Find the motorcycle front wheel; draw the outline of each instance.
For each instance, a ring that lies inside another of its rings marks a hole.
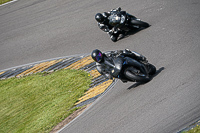
[[[117,33],[118,34],[114,34],[110,36],[110,39],[114,42],[116,42],[118,38],[119,34]]]
[[[131,68],[133,67],[125,69],[124,74],[126,78],[132,81],[137,82],[145,83],[151,80],[150,79],[147,75],[146,75],[140,72],[141,71],[135,68]]]
[[[141,27],[146,28],[150,26],[148,23],[138,20],[131,20],[131,24],[137,26]]]
[[[149,71],[148,69],[149,73],[149,75],[154,75],[156,72],[156,67],[154,65],[150,64],[148,66]]]

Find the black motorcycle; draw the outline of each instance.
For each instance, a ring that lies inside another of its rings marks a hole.
[[[110,34],[115,34],[122,33],[124,34],[128,32],[129,31],[142,28],[146,28],[150,26],[148,23],[142,21],[134,16],[127,13],[125,12],[127,11],[112,11],[111,14],[108,19],[109,19],[109,24],[112,26],[119,27],[116,29],[112,29],[112,31],[110,31]],[[118,39],[116,38],[111,38],[111,40],[115,42]]]
[[[108,63],[113,69],[112,69],[110,74],[115,78],[117,78],[121,80],[123,82],[131,81],[132,82],[138,82],[145,83],[151,80],[151,76],[155,74],[156,72],[156,67],[148,62],[147,60],[145,61],[138,61],[131,58],[131,59],[133,63],[129,64],[128,62],[129,62],[130,57],[128,57],[129,53],[123,53],[118,56],[114,58],[113,59],[113,65],[111,65]],[[147,74],[143,73],[143,70],[141,69],[146,69],[148,73]],[[137,54],[136,52],[133,53]],[[107,64],[106,61],[105,63]]]

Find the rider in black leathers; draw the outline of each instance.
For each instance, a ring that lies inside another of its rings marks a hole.
[[[122,12],[121,7],[117,7],[119,8],[112,9],[111,11],[102,13],[97,13],[95,16],[95,18],[98,23],[98,27],[105,32],[107,32],[108,33],[110,37],[113,42],[116,42],[120,34],[125,35],[126,33],[126,31],[120,30],[119,29],[124,26],[123,25],[117,22],[111,22],[110,23],[109,18],[114,12],[120,15],[121,14],[125,14],[127,15],[129,19],[128,23],[132,23],[131,20],[133,19],[138,20],[140,19],[138,19],[134,16],[130,14],[125,11],[123,11]]]
[[[148,73],[145,67],[145,66],[140,63],[137,63],[137,61],[140,61],[147,62],[147,59],[143,56],[135,52],[132,52],[128,49],[122,50],[112,51],[106,54],[107,53],[102,53],[100,50],[96,49],[91,53],[91,55],[93,59],[96,63],[96,67],[98,72],[103,75],[107,78],[112,79],[111,71],[114,66],[113,59],[114,58],[118,57],[119,55],[123,55],[124,57],[124,58],[128,64],[138,64],[138,67],[140,67],[142,72],[146,75],[148,75]],[[121,80],[123,81],[121,82],[127,82],[125,81]]]
[[[118,36],[121,34],[124,34],[120,31],[116,31],[116,30],[118,26],[119,25],[114,26],[110,25],[109,22],[108,18],[111,14],[112,11],[121,11],[121,8],[119,7],[115,9],[112,9],[111,11],[102,13],[97,13],[95,16],[95,18],[98,23],[98,27],[105,32],[106,32],[108,33],[110,37],[113,42],[117,41]]]

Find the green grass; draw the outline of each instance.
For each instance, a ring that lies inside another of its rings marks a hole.
[[[0,0],[0,5],[10,1],[12,0]]]
[[[200,126],[198,124],[196,127],[186,132],[182,132],[185,133],[200,133]]]
[[[4,133],[10,132],[15,133],[19,132],[20,133],[25,132],[32,133],[47,132],[51,131],[53,127],[63,120],[74,111],[78,108],[72,109],[74,105],[77,101],[79,97],[83,96],[83,93],[88,89],[91,82],[91,79],[85,71],[75,70],[68,70],[60,70],[49,74],[47,73],[43,73],[36,74],[22,78],[13,78],[0,81],[0,132]]]

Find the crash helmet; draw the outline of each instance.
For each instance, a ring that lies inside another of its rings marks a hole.
[[[101,13],[97,13],[95,16],[96,21],[98,21],[100,23],[104,21],[104,17]]]
[[[95,61],[99,63],[103,60],[103,55],[101,51],[97,49],[96,49],[92,51],[91,56],[93,59]]]

